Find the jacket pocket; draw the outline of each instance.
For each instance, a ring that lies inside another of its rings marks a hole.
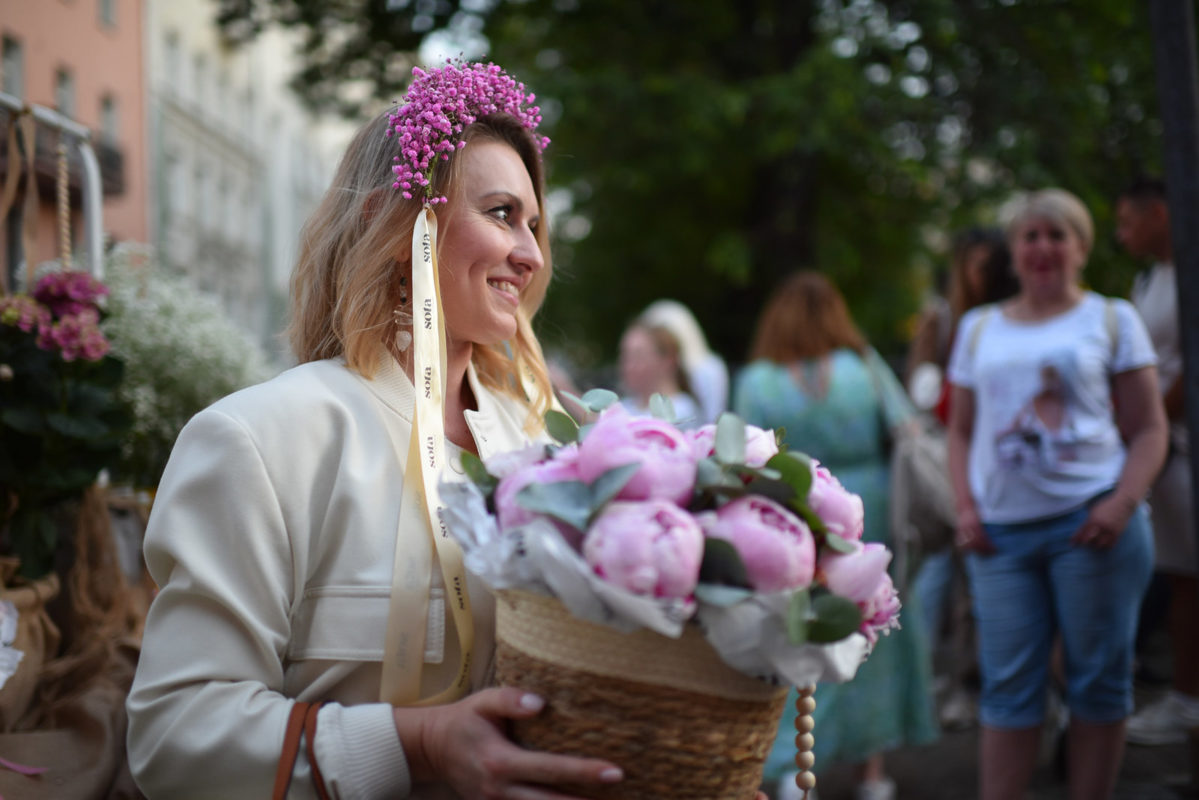
[[[382,661],[389,608],[390,587],[331,585],[307,588],[292,622],[292,632],[287,653],[288,659],[294,661],[310,659],[357,661]]]

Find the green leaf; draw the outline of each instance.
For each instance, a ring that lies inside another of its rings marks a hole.
[[[65,436],[78,439],[89,439],[102,436],[108,432],[107,426],[100,422],[86,417],[78,417],[56,412],[46,415],[47,423],[51,429]]]
[[[804,454],[792,451],[774,455],[765,465],[781,474],[781,479],[792,487],[795,493],[795,498],[802,501],[806,506],[806,500],[811,489],[813,478],[811,459]]]
[[[610,469],[601,474],[591,485],[591,513],[595,513],[618,494],[640,468],[639,464],[634,463],[620,466]]]
[[[46,425],[43,415],[34,409],[26,408],[7,408],[0,412],[0,420],[3,424],[23,433],[37,435],[44,433],[46,429]]]
[[[552,438],[560,443],[567,444],[578,440],[579,432],[579,426],[572,417],[561,411],[551,409],[545,413],[546,428]]]
[[[811,619],[811,597],[807,588],[793,593],[785,613],[784,623],[789,642],[797,646],[804,644],[808,639],[808,630]]]
[[[655,393],[650,397],[649,407],[651,415],[655,418],[671,423],[675,422],[675,413],[673,405],[669,398],[659,393]]]
[[[822,594],[812,601],[812,618],[808,628],[808,640],[815,643],[830,643],[840,641],[858,630],[861,624],[861,613],[856,604],[847,598],[831,594]]]
[[[824,538],[824,543],[835,552],[844,554],[853,553],[856,549],[853,543],[836,534],[826,532]]]
[[[717,420],[714,451],[716,458],[724,464],[743,464],[745,460],[746,448],[746,425],[738,416],[725,412]]]
[[[583,406],[594,412],[600,412],[619,401],[619,397],[616,393],[606,389],[596,388],[585,392],[583,396],[577,400]]]
[[[706,537],[704,547],[704,553],[700,571],[699,582],[704,583],[750,588],[750,585],[745,565],[735,547],[728,541],[712,537]]]
[[[516,500],[523,507],[530,511],[547,515],[559,520],[580,531],[585,531],[591,512],[592,489],[580,481],[566,481],[550,483],[533,483],[524,487],[517,493]]]
[[[463,451],[461,455],[461,463],[466,474],[470,480],[478,486],[485,496],[491,496],[500,481],[489,473],[479,457],[468,451]]]
[[[791,506],[801,517],[811,530],[817,534],[827,534],[827,527],[824,522],[805,502],[801,502],[793,498],[791,502]]]
[[[753,591],[747,588],[707,583],[699,583],[695,590],[695,596],[698,601],[717,607],[727,608],[737,604],[753,596]]]

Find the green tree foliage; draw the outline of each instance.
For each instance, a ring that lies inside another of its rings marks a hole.
[[[652,299],[674,297],[693,307],[717,349],[735,362],[744,357],[758,312],[777,281],[799,267],[824,269],[845,292],[857,319],[880,348],[894,350],[906,343],[907,325],[944,258],[947,233],[963,225],[994,221],[997,205],[1015,189],[1057,184],[1077,192],[1095,213],[1098,237],[1088,276],[1099,290],[1125,294],[1133,265],[1117,251],[1111,236],[1113,195],[1137,173],[1160,166],[1160,127],[1154,94],[1152,48],[1144,4],[1115,0],[602,0],[221,0],[221,23],[238,36],[275,21],[304,30],[307,65],[294,84],[312,103],[347,110],[365,96],[371,109],[400,96],[420,44],[431,32],[472,46],[484,40],[488,57],[504,65],[536,91],[545,112],[551,187],[569,209],[557,218],[556,281],[542,319],[542,336],[583,362],[609,360],[623,325]]]

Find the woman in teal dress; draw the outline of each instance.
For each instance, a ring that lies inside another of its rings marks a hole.
[[[885,441],[886,431],[908,423],[914,413],[896,377],[858,331],[838,290],[819,273],[804,271],[790,277],[775,294],[760,318],[750,362],[736,379],[733,410],[750,424],[782,430],[788,448],[808,453],[830,469],[850,491],[861,495],[865,510],[865,540],[890,544],[888,505],[889,472]],[[858,764],[857,800],[882,800],[895,797],[895,785],[885,774],[882,753],[901,746],[927,743],[938,736],[933,707],[930,667],[919,616],[906,596],[901,629],[881,638],[850,684],[822,684],[816,689],[815,771],[839,761]],[[767,780],[779,779],[795,769],[794,689],[765,771]]]

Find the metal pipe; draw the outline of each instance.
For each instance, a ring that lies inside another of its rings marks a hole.
[[[29,104],[10,94],[0,92],[0,105],[15,113],[28,110],[36,121],[73,137],[81,157],[83,168],[83,182],[82,189],[85,224],[85,245],[88,256],[88,268],[95,277],[102,279],[104,270],[103,259],[102,186],[99,165],[90,141],[92,136],[89,128],[52,109],[39,105]]]

